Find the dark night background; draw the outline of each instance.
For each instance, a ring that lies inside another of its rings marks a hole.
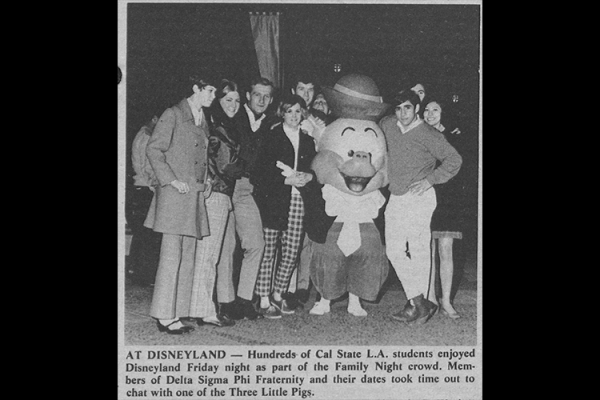
[[[364,73],[376,81],[385,100],[404,84],[415,82],[425,83],[428,90],[440,90],[459,99],[452,110],[468,144],[468,159],[474,160],[466,165],[472,185],[468,204],[477,215],[477,195],[480,41],[480,5],[353,4],[297,4],[131,3],[127,7],[127,66],[123,72],[127,86],[126,125],[128,179],[131,175],[130,146],[136,133],[147,120],[186,97],[188,88],[182,86],[187,76],[208,67],[238,82],[245,88],[250,77],[258,72],[248,12],[280,12],[280,49],[282,55],[285,90],[295,71],[309,70],[315,73],[323,85],[332,85],[342,76],[352,72]],[[335,74],[333,67],[335,63],[341,64],[342,71]]]

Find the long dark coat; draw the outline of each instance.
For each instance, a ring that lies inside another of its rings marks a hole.
[[[281,174],[281,170],[276,166],[276,162],[280,161],[293,168],[295,152],[292,144],[283,130],[283,124],[278,124],[261,138],[261,144],[256,161],[254,172],[251,182],[254,186],[254,197],[260,210],[263,227],[279,230],[287,229],[292,186],[284,184],[285,177]],[[316,153],[314,139],[305,132],[300,130],[299,153],[297,171],[310,172],[311,163]]]
[[[147,145],[146,153],[160,184],[153,199],[144,225],[158,232],[196,237],[199,239],[210,234],[203,192],[206,188],[208,151],[208,143],[209,127],[204,117],[200,126],[195,126],[193,114],[186,98],[178,104],[166,110],[161,116]],[[186,194],[180,193],[169,183],[176,179],[187,183],[191,190]]]

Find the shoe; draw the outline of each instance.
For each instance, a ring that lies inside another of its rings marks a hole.
[[[414,303],[414,312],[412,316],[405,321],[410,325],[417,325],[425,323],[431,318],[437,309],[437,306],[432,302],[427,299],[426,300],[422,294],[412,299]]]
[[[218,320],[220,320],[222,324],[222,326],[233,326],[235,325],[235,321],[226,314],[222,314],[220,312],[217,316]]]
[[[298,289],[295,294],[295,296],[298,302],[303,306],[308,302],[310,295],[310,294],[309,290],[305,289]]]
[[[271,319],[278,319],[282,317],[281,311],[274,306],[275,305],[270,305],[269,307],[263,308],[259,308],[258,312],[263,316],[266,318]]]
[[[461,317],[459,313],[455,312],[449,313],[440,303],[439,311],[440,309],[440,313],[452,319],[458,319]]]
[[[219,303],[219,314],[224,317],[231,320],[240,320],[244,318],[244,316],[238,304],[234,301],[235,302],[223,303]]]
[[[293,314],[295,313],[295,309],[288,306],[287,301],[287,300],[282,298],[282,300],[281,301],[277,301],[271,296],[270,300],[271,304],[275,307],[283,314]]]
[[[239,320],[240,319],[254,320],[263,318],[263,315],[257,312],[252,302],[249,300],[238,298],[236,307],[239,311],[239,314],[235,314],[240,316]]]
[[[202,325],[206,324],[215,326],[220,327],[227,327],[235,325],[235,321],[232,320],[219,314],[218,313],[215,317],[203,318],[197,318],[196,321],[199,326]]]
[[[400,311],[399,312],[392,315],[392,318],[399,321],[404,322],[405,322],[409,319],[413,318],[416,311],[415,307],[409,302],[411,301],[407,301],[404,308]]]
[[[176,320],[167,325],[164,325],[157,321],[157,326],[159,331],[161,332],[165,332],[169,334],[174,334],[178,335],[181,334],[188,333],[194,330],[193,326],[185,325],[180,328],[174,329],[169,329],[169,325],[170,326],[178,322],[182,322],[180,320]]]
[[[359,306],[358,308],[354,308],[348,307],[347,310],[349,314],[359,317],[366,317],[368,314],[366,310]]]
[[[290,292],[282,294],[282,298],[286,301],[287,305],[288,308],[292,310],[301,309],[299,310],[303,309],[303,304],[300,303],[296,293],[293,293]]]
[[[330,312],[330,306],[329,304],[325,305],[325,303],[321,302],[317,302],[309,312],[309,314],[314,315],[323,315]]]
[[[431,302],[436,306],[436,308],[433,313],[432,316],[436,314],[440,311],[440,307],[441,308],[439,303],[435,303]]]

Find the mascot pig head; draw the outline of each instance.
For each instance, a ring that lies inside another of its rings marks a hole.
[[[333,88],[323,87],[324,94],[333,114],[339,118],[326,127],[318,144],[318,153],[311,164],[320,183],[331,185],[342,192],[354,195],[364,195],[382,187],[386,181],[385,170],[387,159],[386,142],[384,134],[376,123],[388,108],[390,104],[384,104],[374,80],[366,76],[357,74],[349,74],[339,79]]]

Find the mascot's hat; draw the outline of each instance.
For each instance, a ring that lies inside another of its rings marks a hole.
[[[391,105],[384,103],[377,86],[371,78],[364,75],[354,74],[349,74],[339,79],[333,88],[324,86],[323,90],[325,97],[334,115],[341,118],[346,118],[368,120],[377,122]]]

